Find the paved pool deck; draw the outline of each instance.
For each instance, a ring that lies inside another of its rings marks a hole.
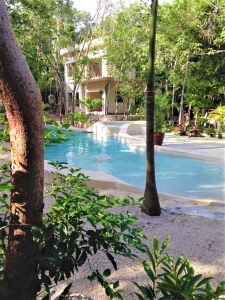
[[[198,138],[191,138],[184,136],[177,136],[173,134],[166,134],[164,139],[163,146],[155,146],[155,150],[159,152],[165,152],[176,155],[182,155],[194,158],[208,161],[221,163],[225,164],[225,139],[220,140],[215,138],[200,137]],[[145,135],[126,135],[118,137],[121,141],[127,142],[133,150],[145,151],[146,148]]]

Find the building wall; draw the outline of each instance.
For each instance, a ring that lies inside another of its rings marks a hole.
[[[116,103],[116,92],[117,86],[116,88],[116,83],[113,79],[113,81],[111,81],[109,85],[108,98],[108,114],[113,114],[117,112],[119,114],[123,114],[125,109],[125,106],[123,102],[120,102]]]
[[[123,114],[125,110],[125,104],[122,102],[116,102],[116,83],[112,78],[108,77],[108,71],[107,60],[103,58],[104,52],[102,49],[97,52],[88,54],[93,60],[93,62],[98,62],[101,64],[98,72],[91,72],[90,67],[87,67],[85,71],[87,78],[86,82],[81,85],[78,90],[79,94],[79,99],[81,100],[90,95],[93,99],[95,94],[98,99],[100,94],[102,95],[103,103],[102,114],[115,114],[116,112],[119,114]],[[69,55],[70,53],[63,55],[66,57],[65,70],[65,89],[66,107],[67,111],[71,111],[72,103],[72,95],[74,88],[74,82],[72,77],[71,66],[75,61],[73,55]],[[80,109],[85,112],[88,112],[84,105],[80,104]],[[108,90],[106,94],[106,86],[108,86]],[[92,78],[89,77],[91,73]]]

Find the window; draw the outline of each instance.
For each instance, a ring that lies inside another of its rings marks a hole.
[[[77,92],[76,95],[76,106],[79,106],[79,102],[80,104],[79,100],[80,102],[79,92]]]
[[[121,91],[117,91],[116,95],[116,99],[115,99],[117,103],[122,103],[123,102],[123,98],[120,92]]]
[[[102,77],[102,68],[101,61],[95,61],[93,62],[92,62],[90,66],[91,76],[92,78],[101,77]]]

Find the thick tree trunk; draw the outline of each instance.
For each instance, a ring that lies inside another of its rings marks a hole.
[[[27,300],[34,299],[36,293],[35,282],[37,279],[37,266],[34,259],[37,251],[32,239],[32,234],[30,229],[30,225],[40,226],[42,222],[43,198],[43,112],[40,92],[37,86],[26,62],[18,46],[10,25],[3,1],[4,0],[0,0],[0,92],[6,112],[10,128],[11,154],[11,165],[12,181],[14,188],[11,195],[10,216],[10,224],[5,273],[5,278],[8,284],[10,293],[9,300]]]
[[[146,106],[147,110],[146,136],[146,183],[144,197],[144,207],[142,211],[149,215],[156,216],[160,215],[161,211],[160,206],[158,195],[156,187],[155,176],[154,149],[154,107],[155,93],[154,78],[155,72],[154,68],[155,62],[155,54],[156,34],[157,16],[158,0],[152,0],[151,15],[150,33],[149,50],[149,69],[147,85],[147,102]]]

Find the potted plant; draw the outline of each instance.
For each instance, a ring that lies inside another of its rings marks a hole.
[[[154,145],[162,146],[165,134],[164,125],[165,124],[161,123],[155,122],[155,124],[154,131],[155,129],[154,136]]]
[[[217,138],[220,139],[222,139],[222,132],[219,131],[217,134]]]
[[[210,128],[207,128],[206,132],[210,137],[214,137],[216,134],[216,132],[214,128],[212,127],[208,127]]]

